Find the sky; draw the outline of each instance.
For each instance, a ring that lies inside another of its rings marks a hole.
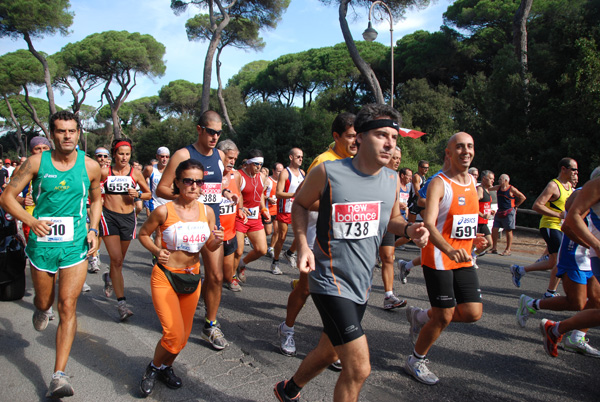
[[[124,30],[151,35],[166,47],[165,61],[167,68],[164,76],[154,78],[138,77],[136,86],[127,101],[147,96],[157,95],[161,87],[176,79],[184,79],[196,83],[202,83],[203,68],[208,42],[189,42],[185,30],[185,22],[200,11],[193,7],[177,17],[170,8],[170,0],[71,0],[71,11],[76,14],[68,36],[55,35],[33,41],[35,48],[48,54],[55,53],[68,43],[79,41],[94,33],[112,30]],[[263,51],[258,52],[227,48],[221,54],[223,85],[245,65],[256,60],[273,60],[284,54],[295,53],[314,48],[331,46],[344,41],[338,19],[338,7],[325,5],[318,0],[292,0],[276,29],[260,32],[266,45]],[[402,21],[394,21],[394,41],[417,30],[438,31],[442,23],[442,15],[453,1],[439,0],[427,8],[409,10]],[[368,9],[349,7],[347,18],[354,40],[362,40],[362,32],[366,29],[368,20]],[[389,20],[373,21],[373,26],[379,33],[377,40],[386,46],[390,45]],[[27,47],[25,41],[2,38],[0,42],[0,55]],[[72,98],[69,94],[55,93],[58,106],[68,107]],[[97,90],[86,98],[86,104],[99,107],[100,91]],[[213,67],[212,88],[216,88],[217,83]],[[40,90],[35,96],[45,98],[45,90]]]

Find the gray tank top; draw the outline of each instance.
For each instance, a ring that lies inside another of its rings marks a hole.
[[[378,174],[373,176],[364,174],[353,167],[351,158],[341,160],[324,162],[326,173],[327,183],[320,201],[319,214],[317,225],[317,235],[313,250],[316,268],[309,276],[309,287],[311,293],[343,297],[359,304],[367,303],[372,282],[372,276],[378,248],[385,233],[396,197],[397,174],[390,169],[384,167]]]

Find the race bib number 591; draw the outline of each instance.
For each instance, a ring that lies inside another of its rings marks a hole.
[[[476,237],[477,231],[478,214],[468,214],[464,215],[453,215],[453,224],[451,237],[455,239],[471,239]]]
[[[373,202],[342,203],[332,204],[332,218],[333,234],[335,239],[361,239],[378,235],[380,216],[380,202],[375,201]]]

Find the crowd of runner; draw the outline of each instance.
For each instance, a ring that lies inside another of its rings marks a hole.
[[[321,338],[290,379],[275,384],[274,393],[279,401],[297,401],[308,382],[329,366],[341,372],[334,391],[334,401],[357,401],[362,385],[370,374],[369,347],[361,323],[369,298],[375,265],[381,267],[384,309],[405,308],[413,350],[403,369],[422,384],[433,385],[440,381],[430,369],[427,354],[450,322],[476,322],[483,314],[476,260],[489,253],[496,253],[501,229],[507,243],[502,255],[510,256],[517,209],[526,199],[511,183],[507,174],[500,175],[497,186],[493,171],[471,167],[475,152],[474,138],[461,131],[448,139],[442,169],[428,177],[429,161],[420,160],[416,171],[401,166],[402,150],[397,146],[401,117],[397,111],[384,105],[367,105],[356,115],[341,112],[332,123],[330,146],[303,171],[303,149],[292,147],[285,163],[276,162],[268,169],[261,149],[243,150],[244,161],[239,162],[240,150],[232,140],[219,140],[222,133],[222,118],[212,110],[204,113],[197,124],[198,141],[173,153],[162,145],[146,167],[131,159],[134,149],[130,139],[115,139],[109,148],[97,148],[93,159],[77,148],[81,127],[77,116],[62,110],[49,120],[52,143],[42,136],[31,139],[31,157],[3,166],[1,207],[22,222],[35,293],[33,319],[34,330],[43,331],[55,316],[52,306],[57,296],[58,322],[55,365],[47,396],[57,398],[74,395],[65,368],[76,331],[76,305],[79,294],[90,290],[85,276],[102,272],[98,251],[102,240],[110,261],[101,275],[106,298],[116,295],[118,320],[127,322],[135,313],[127,302],[123,273],[130,243],[137,238],[150,253],[152,302],[164,330],[146,369],[140,368],[142,396],[150,396],[158,380],[173,389],[183,386],[172,365],[189,338],[196,307],[202,292],[206,310],[201,335],[217,351],[229,346],[217,317],[223,290],[242,292],[255,261],[265,256],[271,260],[270,273],[281,276],[281,257],[300,273],[292,282],[285,316],[278,327],[280,350],[286,356],[296,356],[294,323],[310,295],[324,323]],[[551,270],[548,288],[538,298],[524,295],[515,303],[517,323],[524,327],[528,319],[542,309],[579,312],[561,323],[543,319],[539,323],[546,352],[556,358],[561,342],[564,349],[600,358],[585,336],[588,328],[600,324],[600,167],[580,190],[575,188],[579,179],[577,163],[572,157],[559,161],[557,178],[551,180],[534,203],[533,209],[541,215],[540,232],[548,248],[536,263],[525,267],[513,265],[507,270],[517,288],[528,271]],[[393,290],[395,266],[401,284],[406,284],[412,268],[421,265],[423,270],[430,306],[410,306]],[[410,242],[422,249],[420,255],[411,261],[395,261],[395,251]],[[138,234],[137,216],[142,211],[147,217]],[[290,227],[294,230],[290,248],[283,250]],[[562,279],[564,296],[556,291]],[[497,208],[493,208],[493,193],[497,193]]]

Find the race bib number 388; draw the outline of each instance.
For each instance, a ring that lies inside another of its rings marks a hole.
[[[332,218],[333,234],[335,239],[361,239],[376,236],[379,228],[380,214],[380,202],[374,201],[372,202],[342,203],[332,204]]]
[[[458,239],[471,239],[476,237],[477,231],[478,214],[468,214],[464,215],[453,215],[453,224],[451,238]]]
[[[220,204],[222,199],[222,183],[205,183],[202,187],[202,191],[203,193],[201,197],[201,201],[206,204]]]

